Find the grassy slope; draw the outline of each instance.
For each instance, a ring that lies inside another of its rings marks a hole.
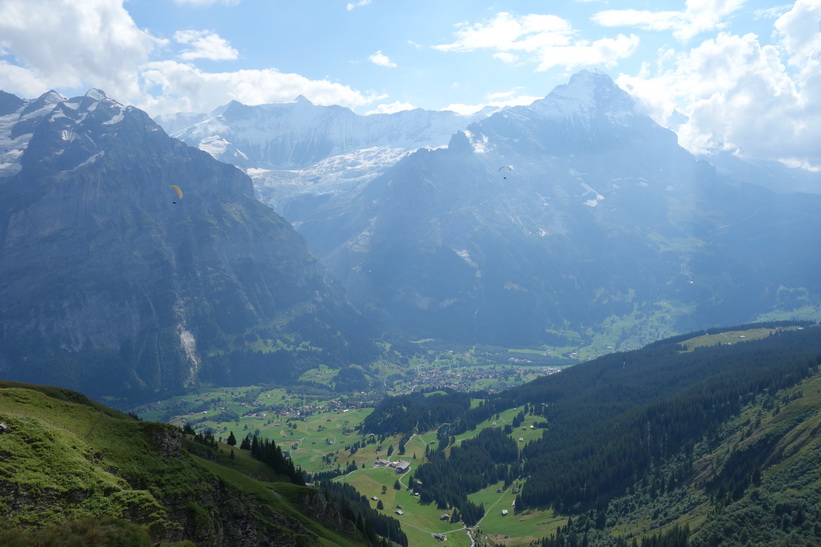
[[[330,531],[300,513],[299,504],[311,490],[281,484],[264,466],[239,449],[231,459],[227,447],[220,457],[204,452],[209,460],[194,456],[181,449],[177,428],[163,424],[137,421],[126,415],[91,402],[81,395],[65,390],[0,381],[0,420],[7,428],[0,436],[0,519],[4,530],[52,526],[87,517],[113,517],[138,523],[146,528],[155,542],[192,539],[198,542],[219,534],[242,534],[231,528],[234,523],[295,543],[351,544],[355,541]],[[278,489],[287,489],[289,496],[279,494]],[[182,446],[193,444],[182,438]]]

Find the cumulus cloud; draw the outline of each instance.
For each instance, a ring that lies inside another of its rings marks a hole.
[[[790,10],[774,22],[776,42],[764,45],[755,34],[737,35],[721,33],[686,52],[666,51],[656,66],[646,64],[637,76],[620,76],[617,83],[641,99],[650,114],[666,126],[678,110],[688,118],[678,131],[680,144],[697,154],[728,150],[747,157],[779,160],[791,165],[819,168],[821,164],[821,103],[821,40],[817,31],[821,18],[821,3],[817,0],[798,0]]]
[[[0,88],[30,96],[31,92],[41,93],[50,88],[77,88],[94,81],[94,86],[104,88],[114,96],[128,98],[138,96],[138,66],[149,60],[150,54],[162,41],[137,28],[128,12],[122,7],[122,0],[86,0],[79,2],[68,0],[3,0],[0,4],[0,32],[2,49],[14,56],[16,69],[0,71]]]
[[[568,21],[555,15],[534,14],[517,16],[502,12],[489,21],[475,24],[463,23],[458,26],[455,35],[457,39],[452,43],[436,45],[435,49],[445,52],[469,52],[483,49],[495,50],[494,57],[506,63],[512,63],[524,56],[537,63],[537,70],[543,71],[558,66],[569,69],[594,65],[614,66],[618,60],[632,55],[638,45],[639,39],[634,35],[628,36],[620,35],[615,38],[604,38],[593,42],[576,38],[576,32]]]
[[[726,25],[724,19],[742,6],[746,0],[687,0],[684,11],[655,11],[630,9],[620,10],[606,10],[596,13],[592,18],[597,24],[608,27],[623,26],[633,26],[647,30],[662,31],[671,31],[678,40],[686,41],[693,37],[706,31],[721,29]]]
[[[238,56],[238,52],[224,39],[215,33],[207,31],[187,30],[182,31],[177,31],[174,35],[174,41],[181,44],[193,46],[191,48],[181,52],[180,58],[185,60],[204,59],[212,60],[216,61],[221,60],[235,60]]]
[[[392,62],[389,57],[383,54],[381,50],[380,50],[373,54],[368,57],[369,61],[378,66],[390,68],[395,68],[397,67],[396,63]]]
[[[384,99],[380,94],[360,92],[350,87],[324,79],[314,80],[297,74],[280,72],[273,68],[210,73],[197,68],[190,61],[199,59],[222,60],[237,59],[237,51],[225,40],[214,32],[191,30],[178,31],[173,37],[173,42],[186,46],[177,60],[152,60],[152,54],[167,54],[168,40],[161,40],[138,28],[120,0],[0,0],[0,53],[10,59],[0,59],[0,88],[27,98],[35,97],[50,89],[84,92],[90,87],[102,88],[113,99],[145,109],[152,115],[184,111],[206,112],[233,99],[249,104],[288,101],[301,94],[320,105],[338,104],[353,108]]]
[[[274,69],[260,69],[213,73],[203,71],[191,64],[172,61],[160,61],[144,64],[141,74],[144,88],[156,92],[148,94],[138,106],[154,114],[177,112],[205,112],[233,100],[252,105],[289,101],[301,94],[317,105],[340,105],[352,108],[373,103],[386,97],[375,94],[364,94],[348,86],[326,80],[312,80],[298,74],[280,72]]]

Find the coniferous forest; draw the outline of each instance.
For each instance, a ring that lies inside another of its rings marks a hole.
[[[413,432],[415,424],[450,413],[439,425],[438,445],[428,451],[426,462],[413,475],[422,501],[457,509],[467,525],[482,517],[483,509],[469,502],[468,495],[496,482],[525,481],[515,502],[515,511],[551,508],[563,515],[587,515],[582,521],[570,522],[544,545],[573,545],[583,537],[592,538],[641,497],[663,499],[678,506],[694,505],[693,488],[714,507],[714,522],[724,513],[743,520],[729,506],[749,494],[765,499],[761,475],[791,453],[783,447],[790,429],[807,418],[807,411],[788,418],[778,413],[789,398],[782,393],[818,373],[821,362],[821,328],[797,324],[777,324],[775,333],[761,340],[688,349],[682,343],[694,334],[656,343],[638,351],[612,354],[497,394],[474,393],[483,402],[471,409],[462,393],[425,397],[418,394],[384,400],[364,424],[372,433]],[[809,492],[785,504],[770,499],[773,527],[785,534],[806,534],[816,538],[818,509]],[[510,434],[512,424],[486,429],[472,439],[457,442],[455,437],[511,408],[519,410],[514,422],[529,414],[545,429],[543,436],[519,449]],[[686,539],[692,532],[682,527],[645,538],[643,545],[714,545],[723,542],[720,525],[707,523],[696,538]],[[747,419],[732,448],[712,470],[697,469],[694,463],[705,449],[725,443],[727,423],[752,408],[757,409],[757,419]],[[662,507],[650,515],[657,523],[674,518]],[[769,416],[779,424],[759,433],[761,421]],[[805,434],[818,452],[817,430]],[[739,526],[738,538],[756,537]],[[809,453],[805,466],[815,461]],[[810,475],[804,484],[814,484]]]

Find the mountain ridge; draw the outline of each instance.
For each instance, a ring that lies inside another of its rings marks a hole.
[[[0,291],[3,348],[0,367],[8,378],[53,382],[106,395],[180,389],[211,378],[229,382],[246,381],[248,374],[288,381],[301,359],[318,360],[327,351],[342,363],[370,352],[365,326],[321,264],[308,251],[303,240],[286,221],[254,198],[252,181],[239,170],[171,138],[141,110],[121,105],[96,90],[68,100],[52,92],[25,104],[1,120],[0,152],[10,159],[1,179],[0,270],[8,281]],[[257,363],[253,371],[231,361],[231,353],[245,349],[253,339],[269,363]],[[296,350],[303,341],[314,340],[316,350]],[[173,187],[182,188],[180,198]]]

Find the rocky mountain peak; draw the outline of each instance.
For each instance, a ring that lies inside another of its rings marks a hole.
[[[608,75],[598,72],[585,70],[573,75],[568,83],[557,87],[544,99],[534,102],[531,107],[534,112],[546,117],[575,117],[588,119],[604,116],[612,120],[632,116],[635,106],[634,100],[624,90],[620,89]]]

